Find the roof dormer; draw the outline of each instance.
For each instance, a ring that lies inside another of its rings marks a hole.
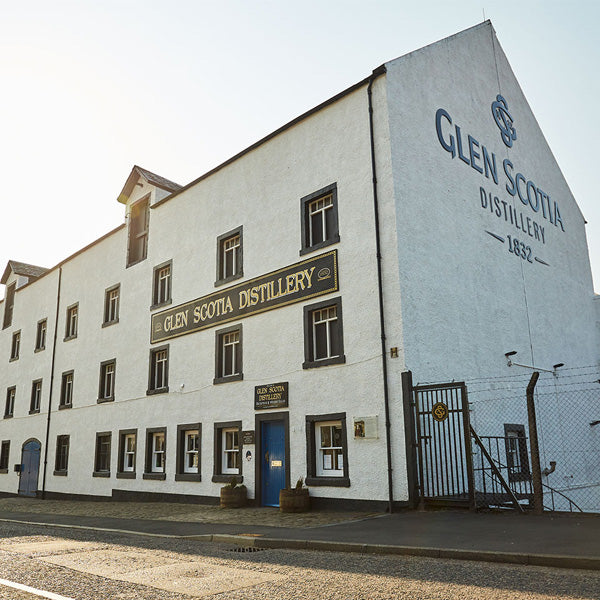
[[[49,269],[12,260],[9,260],[2,276],[0,283],[6,285],[7,287],[15,283],[17,289],[36,280],[48,271]]]
[[[149,233],[150,207],[164,198],[181,189],[182,186],[148,171],[138,166],[134,166],[118,198],[119,202],[125,204],[126,208],[125,218],[128,222],[127,263],[128,267],[145,259],[147,255],[148,237]]]
[[[131,205],[135,204],[139,200],[150,195],[150,206],[182,188],[182,186],[140,167],[136,165],[133,168],[117,200],[121,203],[127,205],[126,214],[129,214]]]

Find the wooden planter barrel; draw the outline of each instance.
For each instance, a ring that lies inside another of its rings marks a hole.
[[[310,510],[310,500],[309,491],[306,487],[298,490],[296,489],[288,490],[290,489],[281,489],[279,496],[280,512],[290,512],[294,513],[301,512],[305,512]]]
[[[247,492],[247,488],[244,486],[232,487],[222,487],[220,491],[220,508],[238,508],[246,506]]]

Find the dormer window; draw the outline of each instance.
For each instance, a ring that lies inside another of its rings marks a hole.
[[[127,266],[130,266],[147,258],[148,237],[149,223],[149,196],[132,205],[129,217],[128,250]]]
[[[3,329],[11,326],[13,313],[14,301],[16,287],[16,283],[12,283],[6,287],[6,293],[4,303],[4,310]]]

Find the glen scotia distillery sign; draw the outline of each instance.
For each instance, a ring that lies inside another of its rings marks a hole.
[[[495,153],[469,134],[465,134],[445,109],[439,108],[435,115],[435,127],[440,146],[453,157],[458,159],[498,186],[504,183],[497,196],[495,190],[489,192],[486,181],[479,189],[479,199],[481,208],[497,218],[497,225],[492,225],[486,233],[506,246],[508,252],[527,262],[550,266],[539,254],[543,254],[551,231],[565,232],[565,225],[558,202],[554,200],[538,184],[518,170],[509,158],[505,158],[501,164]],[[493,118],[500,132],[500,136],[507,148],[511,148],[517,139],[517,133],[506,99],[498,94],[491,106]]]
[[[151,320],[151,344],[188,334],[245,317],[339,290],[338,283],[337,249],[294,264],[279,270],[275,271],[152,315]]]

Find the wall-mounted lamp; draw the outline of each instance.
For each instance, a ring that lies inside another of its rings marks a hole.
[[[558,363],[554,365],[552,370],[534,366],[513,362],[512,357],[517,354],[517,351],[511,351],[504,353],[507,360],[507,367],[517,366],[530,369],[537,371],[542,371],[552,373],[556,376],[556,369],[564,366],[564,363]]]
[[[600,424],[600,420],[598,420],[590,422],[590,426],[592,427]]]

